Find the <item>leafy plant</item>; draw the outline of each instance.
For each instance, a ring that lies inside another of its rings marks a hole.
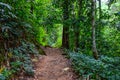
[[[84,54],[77,53],[73,52],[70,52],[69,57],[70,55],[70,59],[72,62],[73,67],[77,73],[79,73],[80,76],[88,76],[88,75],[94,78],[95,75],[98,75],[102,78],[104,78],[108,80],[119,80],[120,72],[120,64],[119,66],[120,62],[120,57],[114,57],[100,56],[102,57],[98,60],[96,60],[91,57]]]
[[[9,79],[11,77],[12,73],[12,71],[7,69],[6,67],[2,72],[2,76],[3,74],[4,78]]]
[[[1,73],[0,76],[0,80],[5,80],[6,79],[5,76],[4,77]]]

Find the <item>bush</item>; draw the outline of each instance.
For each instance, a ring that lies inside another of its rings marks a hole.
[[[88,76],[88,75],[92,77],[93,78],[95,78],[95,75],[98,75],[102,78],[104,78],[108,80],[119,80],[120,76],[120,64],[119,66],[120,62],[120,57],[114,57],[100,56],[102,57],[98,60],[96,60],[90,56],[85,55],[83,54],[72,52],[70,52],[69,55],[71,62],[72,60],[72,65],[76,72],[79,73],[80,76]]]

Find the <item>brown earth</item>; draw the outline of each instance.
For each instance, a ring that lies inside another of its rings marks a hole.
[[[62,53],[63,53],[61,49],[46,47],[48,48],[43,48],[44,52],[45,50],[46,55],[41,55],[38,60],[33,59],[35,60],[33,60],[35,64],[35,73],[34,77],[27,77],[25,78],[24,76],[24,79],[18,79],[21,80],[76,80],[75,74],[74,73],[70,65],[70,61],[63,56]]]

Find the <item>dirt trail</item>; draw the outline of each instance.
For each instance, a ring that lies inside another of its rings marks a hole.
[[[40,56],[38,61],[36,62],[35,63],[35,74],[34,78],[28,78],[24,80],[76,80],[73,72],[71,68],[69,60],[68,60],[65,58],[64,57],[62,54],[62,50],[54,48],[52,48],[46,47],[48,48],[44,48],[44,50],[46,54],[47,55],[44,55]]]

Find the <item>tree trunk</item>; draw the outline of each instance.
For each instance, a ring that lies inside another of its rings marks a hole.
[[[96,1],[94,0],[92,0],[92,43],[93,55],[95,59],[98,59],[98,54],[96,46],[96,39],[95,35],[96,37],[96,33],[95,30],[96,32],[95,22],[96,22],[95,18],[96,14],[95,13],[96,5]]]
[[[79,48],[79,38],[80,34],[79,33],[80,29],[80,25],[78,24],[76,27],[75,33],[76,39],[75,38],[76,42],[75,40],[76,48]],[[82,0],[78,0],[78,4],[79,8],[78,13],[78,23],[80,23],[80,19],[82,10]]]
[[[68,50],[69,46],[69,24],[68,26],[67,21],[69,18],[69,5],[68,1],[70,0],[64,0],[63,5],[63,34],[62,43],[62,47],[67,48]]]
[[[97,46],[100,50],[101,46],[102,45],[100,45],[102,40],[101,39],[101,33],[102,27],[101,23],[102,13],[101,4],[101,0],[99,0],[99,24],[97,26],[99,27],[96,28],[97,34],[98,35],[96,35],[98,39],[97,42],[99,45]],[[98,50],[98,52],[99,52],[99,51]]]
[[[102,14],[101,16],[102,13],[101,6],[101,0],[99,0],[99,21],[101,21]]]

